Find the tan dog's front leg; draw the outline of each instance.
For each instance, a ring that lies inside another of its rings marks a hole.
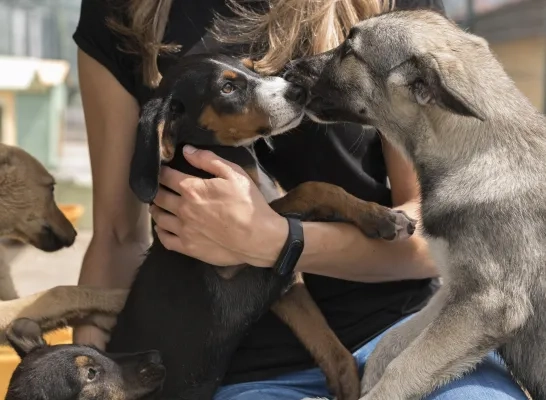
[[[296,281],[283,297],[272,306],[272,310],[293,332],[310,353],[325,375],[329,388],[335,395],[337,400],[357,400],[360,396],[360,385],[356,361],[350,352],[345,348],[331,329],[324,317],[305,286],[301,274],[297,274]]]
[[[270,205],[277,213],[295,213],[302,214],[306,219],[315,220],[339,220],[352,223],[362,231],[368,238],[379,238],[390,240],[407,238],[415,231],[416,221],[407,216],[404,212],[392,209],[370,202],[366,202],[351,195],[341,188],[331,184],[320,182],[307,182],[298,186],[289,192],[283,197],[273,201]]]
[[[7,301],[16,299],[19,297],[14,284],[13,278],[11,272],[10,265],[6,261],[5,256],[5,252],[4,248],[0,244],[0,301]]]
[[[92,314],[97,313],[116,315],[121,311],[125,303],[129,290],[125,289],[103,289],[79,286],[60,286],[15,300],[0,302],[0,344],[6,343],[5,332],[8,326],[13,320],[24,317],[36,321],[45,332],[67,325],[74,321],[82,320]]]

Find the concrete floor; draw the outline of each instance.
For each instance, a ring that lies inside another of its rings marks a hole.
[[[46,253],[27,245],[3,245],[6,249],[6,260],[10,266],[17,292],[21,297],[59,285],[72,285],[77,283],[80,269],[84,254],[91,238],[91,231],[87,230],[79,231],[76,241],[72,247],[53,253]]]

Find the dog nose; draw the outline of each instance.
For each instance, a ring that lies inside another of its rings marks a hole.
[[[293,84],[291,84],[285,94],[285,97],[289,100],[301,105],[305,105],[307,98],[307,91],[301,86]]]
[[[282,77],[289,82],[293,83],[297,82],[297,76],[295,71],[294,68],[290,67],[289,67],[283,75]]]
[[[162,360],[161,355],[159,351],[151,351],[146,353],[146,361],[151,364],[155,364],[157,365],[162,364]]]

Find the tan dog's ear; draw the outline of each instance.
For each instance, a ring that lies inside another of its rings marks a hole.
[[[414,82],[412,89],[417,102],[422,105],[429,104],[433,102],[450,111],[460,115],[474,117],[484,122],[485,118],[483,113],[479,108],[474,93],[474,89],[463,64],[459,59],[447,53],[428,53],[423,55],[415,56],[412,60],[420,72],[421,79]]]
[[[254,62],[252,59],[248,58],[245,58],[241,60],[241,63],[247,68],[253,71],[255,71]]]
[[[37,322],[27,318],[19,318],[12,322],[8,328],[6,334],[8,341],[22,360],[29,352],[47,345],[42,335],[42,331]]]

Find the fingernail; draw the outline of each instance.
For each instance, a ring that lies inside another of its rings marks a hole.
[[[183,148],[183,152],[186,154],[194,154],[197,150],[196,148],[190,145],[185,145]]]

